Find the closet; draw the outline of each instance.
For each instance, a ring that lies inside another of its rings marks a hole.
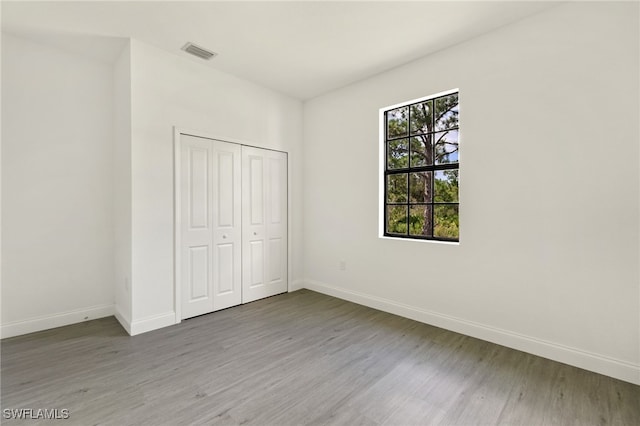
[[[183,134],[179,134],[176,167],[177,184],[176,201],[179,210],[176,215],[177,247],[177,286],[180,297],[181,318],[184,319],[267,297],[287,291],[287,153],[263,149],[217,140]]]

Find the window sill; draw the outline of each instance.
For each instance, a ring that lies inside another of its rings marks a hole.
[[[447,245],[459,246],[461,242],[449,241],[434,240],[424,239],[419,239],[409,238],[395,237],[382,235],[378,238],[386,240],[403,241],[413,242],[426,243],[431,243]]]

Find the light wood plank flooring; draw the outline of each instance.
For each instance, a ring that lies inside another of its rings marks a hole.
[[[113,317],[2,340],[2,408],[69,409],[70,418],[54,424],[85,425],[241,425],[599,425],[640,425],[640,387],[590,372],[306,290],[301,290],[188,320],[178,325],[133,337],[127,336]],[[50,422],[3,420],[3,424],[41,424]]]

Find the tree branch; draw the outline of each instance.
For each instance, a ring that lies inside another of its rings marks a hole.
[[[454,108],[460,104],[457,102],[443,112],[440,116],[435,119],[434,123],[437,123],[445,114],[449,112]]]

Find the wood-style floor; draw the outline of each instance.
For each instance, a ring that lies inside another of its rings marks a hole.
[[[129,338],[113,317],[2,340],[2,408],[69,409],[70,419],[55,422],[66,425],[212,425],[330,425],[640,425],[640,387],[607,377],[306,290],[301,290],[188,320],[178,325]],[[13,421],[3,420],[3,424],[42,424],[35,420]]]

